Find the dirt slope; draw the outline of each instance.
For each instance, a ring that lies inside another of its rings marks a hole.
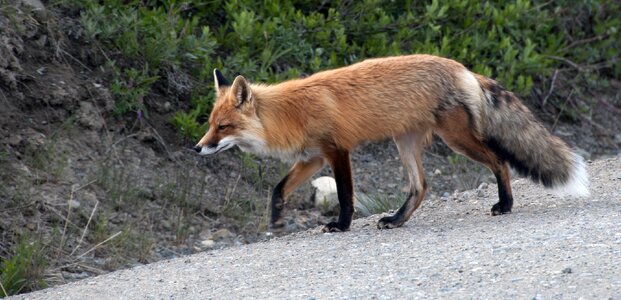
[[[621,298],[621,159],[617,157],[589,163],[592,196],[585,199],[560,199],[521,179],[513,183],[516,203],[513,214],[497,217],[490,216],[487,212],[496,199],[495,185],[454,195],[453,199],[432,198],[428,200],[405,227],[384,231],[374,228],[379,216],[356,220],[351,231],[337,234],[321,234],[318,228],[265,242],[213,251],[147,265],[20,296],[14,299],[129,299],[286,298],[440,298],[495,298],[502,297],[544,299],[557,298]]]

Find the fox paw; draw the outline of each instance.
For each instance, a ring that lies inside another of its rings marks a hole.
[[[403,225],[405,221],[403,219],[395,217],[396,216],[386,216],[388,217],[384,217],[379,220],[377,225],[378,229],[390,229],[399,227]]]
[[[511,212],[511,208],[509,207],[504,207],[505,205],[500,204],[502,203],[497,203],[492,207],[491,212],[492,216],[500,215],[505,214],[510,214]]]
[[[326,233],[331,232],[343,232],[349,230],[349,225],[345,225],[338,222],[330,222],[322,228],[322,232]]]
[[[283,231],[285,226],[284,221],[283,223],[281,219],[280,221],[276,222],[271,222],[269,225],[269,227],[270,231],[274,232],[278,232]]]

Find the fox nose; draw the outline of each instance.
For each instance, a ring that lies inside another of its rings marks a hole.
[[[193,149],[198,153],[200,153],[202,150],[202,146],[198,145],[196,145]]]

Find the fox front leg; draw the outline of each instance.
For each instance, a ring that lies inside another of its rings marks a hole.
[[[348,151],[336,149],[328,154],[328,161],[333,171],[335,178],[337,188],[337,192],[340,208],[339,219],[335,222],[331,222],[322,229],[323,232],[332,232],[345,231],[349,230],[352,221],[354,210],[353,183],[349,153]]]
[[[271,203],[271,212],[270,227],[274,229],[282,228],[284,226],[282,216],[282,210],[287,199],[292,192],[303,183],[324,166],[324,159],[320,157],[316,157],[308,160],[296,162],[289,172],[275,187],[272,194]]]

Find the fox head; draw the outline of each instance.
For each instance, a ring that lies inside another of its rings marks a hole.
[[[212,155],[230,149],[236,145],[245,151],[251,151],[255,152],[264,147],[265,143],[263,137],[263,128],[256,112],[255,106],[256,102],[250,85],[246,79],[240,75],[231,83],[225,78],[219,70],[214,69],[214,80],[216,92],[216,100],[209,119],[209,129],[193,149],[202,155]]]

